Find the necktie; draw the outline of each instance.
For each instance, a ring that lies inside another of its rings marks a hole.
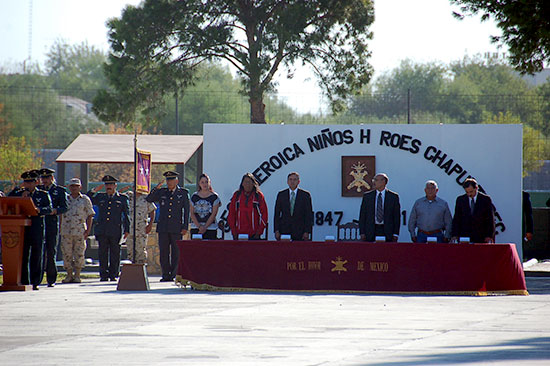
[[[474,212],[474,207],[475,205],[474,200],[472,197],[470,201],[470,208],[472,216]]]
[[[379,222],[383,222],[384,212],[384,210],[382,200],[382,194],[380,193],[378,193],[377,202],[376,217],[376,221]]]
[[[293,214],[295,203],[295,192],[293,192],[295,191],[291,192],[290,201],[290,212],[292,216]]]

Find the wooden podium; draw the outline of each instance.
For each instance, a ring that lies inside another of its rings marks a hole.
[[[31,285],[21,285],[22,263],[24,244],[24,236],[25,226],[31,226],[31,221],[28,216],[36,216],[37,213],[35,205],[30,197],[0,197],[0,223],[2,234],[2,251],[3,273],[3,283],[0,287],[0,291],[25,291],[33,289]]]

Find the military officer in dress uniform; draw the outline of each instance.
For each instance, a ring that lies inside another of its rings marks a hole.
[[[162,174],[166,177],[166,188],[161,188],[163,182],[160,182],[150,193],[146,199],[149,202],[157,202],[160,207],[159,219],[157,225],[157,231],[159,240],[160,260],[162,275],[161,282],[173,281],[176,275],[179,256],[179,251],[176,241],[181,240],[183,235],[187,233],[189,221],[189,195],[188,190],[179,186],[178,173],[173,171],[168,171]]]
[[[131,231],[126,241],[128,259],[133,263],[142,264],[146,263],[147,255],[146,247],[148,234],[151,232],[153,223],[155,218],[156,204],[146,201],[146,196],[139,192],[135,194],[137,198],[136,205],[136,228],[135,257],[135,261],[134,259],[133,227],[134,213],[133,215],[134,204],[134,192],[128,192],[129,200],[130,212],[129,216],[131,225],[130,226]]]
[[[57,276],[56,257],[58,240],[59,224],[58,216],[67,211],[67,194],[64,188],[56,184],[54,176],[55,170],[44,168],[39,171],[41,183],[38,188],[49,193],[53,209],[50,215],[45,216],[45,234],[43,260],[43,271],[46,272],[48,287],[53,287],[56,281]]]
[[[52,207],[50,197],[48,193],[37,188],[39,174],[37,169],[22,173],[21,177],[23,181],[22,187],[17,187],[9,193],[9,196],[31,197],[36,208],[38,216],[31,216],[31,226],[25,227],[22,272],[22,284],[28,285],[29,283],[33,285],[33,290],[38,290],[38,286],[41,282],[42,278],[43,250],[44,232],[44,216],[52,214]]]
[[[108,280],[115,281],[119,274],[120,258],[120,253],[121,249],[120,244],[122,233],[123,231],[125,239],[129,234],[130,227],[129,218],[129,211],[128,196],[121,194],[116,190],[118,180],[110,175],[107,175],[102,178],[103,183],[87,193],[94,205],[98,207],[98,217],[95,229],[95,236],[99,243],[100,281],[106,281]],[[97,193],[105,186],[105,193]]]

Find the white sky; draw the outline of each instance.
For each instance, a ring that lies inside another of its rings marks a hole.
[[[377,0],[375,4],[375,22],[372,28],[374,38],[369,45],[372,55],[370,61],[375,70],[375,76],[398,66],[402,60],[409,59],[415,62],[440,61],[444,63],[460,59],[467,55],[503,52],[490,42],[489,35],[501,35],[493,22],[480,23],[479,18],[468,18],[462,21],[455,20],[452,16],[452,8],[448,0]],[[108,50],[106,21],[110,18],[119,16],[126,4],[139,4],[140,0],[0,0],[0,67],[20,63],[29,57],[29,30],[32,28],[31,59],[43,63],[47,52],[56,39],[63,38],[74,45],[84,41],[106,51]],[[278,73],[279,95],[289,104],[301,112],[317,112],[324,109],[320,104],[318,95],[319,91],[312,73],[308,69],[299,68],[293,80],[286,80],[284,72]],[[29,23],[31,2],[32,4],[32,27]]]

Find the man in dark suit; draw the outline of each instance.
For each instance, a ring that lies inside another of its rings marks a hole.
[[[119,274],[120,262],[120,250],[121,252],[120,240],[123,232],[126,239],[129,234],[130,228],[129,215],[129,206],[128,197],[124,194],[119,193],[116,189],[118,180],[110,175],[107,175],[102,178],[103,183],[87,193],[93,204],[99,208],[98,217],[95,229],[95,236],[99,244],[98,252],[99,256],[100,271],[100,281],[115,281]],[[105,193],[97,193],[105,186]]]
[[[274,218],[274,231],[276,240],[280,240],[282,234],[291,235],[292,241],[309,240],[312,232],[313,220],[312,203],[311,196],[309,192],[298,187],[300,180],[298,172],[291,172],[287,178],[287,183],[289,188],[279,192],[276,199]]]
[[[490,197],[479,191],[477,182],[474,178],[469,178],[462,184],[466,194],[457,197],[455,205],[455,212],[452,224],[452,241],[455,242],[461,237],[469,237],[471,243],[494,243],[495,231],[494,208]]]
[[[359,224],[361,240],[371,242],[375,241],[375,236],[384,236],[386,242],[397,242],[400,229],[400,207],[399,196],[397,193],[387,189],[386,186],[389,180],[387,175],[383,173],[375,174],[373,181],[375,189],[364,194],[361,205],[359,219]]]
[[[523,203],[522,216],[522,230],[524,241],[530,241],[533,239],[534,225],[533,218],[532,205],[529,192],[522,191],[522,198]]]

